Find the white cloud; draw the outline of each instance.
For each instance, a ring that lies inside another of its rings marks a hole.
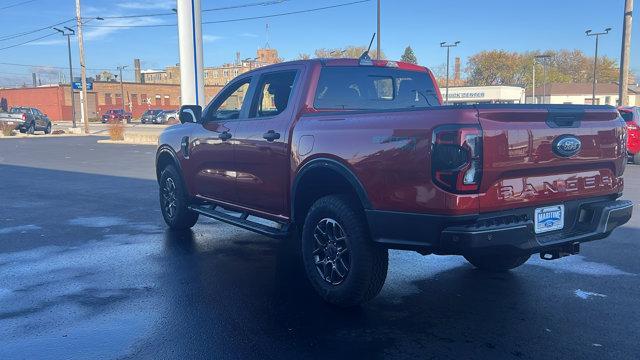
[[[211,43],[219,40],[224,38],[222,36],[214,35],[203,34],[203,42],[206,43]]]
[[[238,36],[243,37],[257,38],[258,36],[258,35],[253,33],[245,32],[246,33],[242,33]]]
[[[147,18],[134,18],[112,19],[106,19],[103,21],[98,21],[86,26],[86,32],[84,36],[85,40],[92,40],[103,39],[116,32],[132,28],[128,26],[143,25],[154,25],[161,24],[163,21],[156,18]],[[98,27],[103,25],[106,26],[117,26],[115,27]],[[96,27],[91,27],[91,25],[96,25]]]
[[[66,39],[62,38],[58,39],[53,39],[36,41],[26,44],[32,46],[37,45],[35,46],[42,45],[55,45],[66,44]]]
[[[141,0],[137,1],[130,1],[117,4],[118,7],[126,9],[131,9],[156,10],[160,9],[169,10],[176,7],[177,5],[175,0]]]

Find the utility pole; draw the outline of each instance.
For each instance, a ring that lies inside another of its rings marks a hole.
[[[376,56],[376,60],[380,60],[381,56],[381,35],[380,37],[381,31],[381,0],[377,0],[377,43]]]
[[[591,29],[585,31],[586,36],[595,36],[595,47],[594,66],[593,75],[592,96],[592,105],[595,105],[596,99],[596,95],[597,73],[598,50],[599,36],[608,34],[611,28],[606,28],[603,32],[593,33]]]
[[[66,31],[56,28],[53,29],[63,34],[62,35],[67,37],[68,52],[69,70],[70,78],[69,82],[70,86],[71,105],[72,111],[72,127],[76,129],[76,120],[75,105],[75,101],[73,87],[73,72],[71,51],[70,36],[75,35],[75,31],[73,29],[66,27],[63,28],[68,31]]]
[[[122,102],[122,107],[123,113],[126,113],[125,106],[124,88],[123,85],[123,70],[129,66],[118,66],[117,69],[119,70],[120,82],[120,90]],[[123,124],[127,122],[126,117],[123,117]]]
[[[628,79],[630,58],[632,23],[633,0],[626,0],[625,3],[622,40],[620,65],[619,94],[618,103],[620,106],[624,106],[628,105]]]
[[[82,120],[84,124],[84,130],[85,134],[89,134],[88,114],[87,95],[87,87],[86,74],[85,59],[83,37],[81,10],[80,0],[76,0],[76,11],[77,33],[78,38],[79,50],[81,73],[81,82],[82,86],[81,93],[81,114]]]
[[[449,88],[449,75],[450,53],[450,48],[455,47],[461,42],[459,41],[454,42],[456,43],[450,44],[445,43],[447,42],[442,42],[440,43],[440,47],[446,48],[446,54],[447,52],[446,61],[446,87],[445,100],[445,104],[448,104]]]

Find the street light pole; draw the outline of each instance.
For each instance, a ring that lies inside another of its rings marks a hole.
[[[602,32],[594,33],[590,30],[585,31],[586,36],[595,36],[595,47],[594,66],[593,75],[592,96],[592,105],[595,105],[596,99],[596,94],[597,72],[598,49],[599,40],[599,36],[608,34],[611,28],[607,28]]]
[[[69,80],[71,101],[72,115],[72,127],[76,128],[75,100],[74,96],[73,85],[73,72],[71,51],[70,36],[75,35],[75,31],[73,29],[66,27],[63,28],[68,31],[66,31],[56,28],[53,29],[63,34],[62,35],[67,37],[68,53],[69,69],[69,73],[70,77]]]
[[[122,104],[123,116],[125,112],[126,114],[124,96],[123,77],[122,73],[124,69],[128,67],[129,66],[118,66],[117,69],[119,70],[120,82],[120,88]],[[125,116],[123,118],[123,124],[127,121]]]
[[[537,103],[537,99],[535,97],[535,84],[536,64],[537,60],[545,59],[545,60],[550,58],[552,56],[548,55],[536,55],[534,56],[533,67],[533,88],[532,92],[533,98],[533,103],[535,104]],[[546,86],[547,82],[546,69],[547,61],[543,62],[543,88],[542,101],[543,105],[545,103],[546,95]]]
[[[460,41],[456,41],[456,42],[452,44],[448,44],[445,42],[441,42],[439,47],[446,48],[447,55],[446,64],[446,85],[445,100],[445,104],[449,103],[448,102],[449,90],[449,75],[450,53],[450,48],[455,47],[460,43]]]

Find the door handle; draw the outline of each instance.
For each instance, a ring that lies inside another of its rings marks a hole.
[[[270,130],[263,134],[263,138],[270,142],[272,142],[280,138],[280,133],[278,133],[273,130]]]
[[[227,131],[223,131],[225,132],[220,133],[218,137],[220,140],[224,141],[228,140],[233,136]]]

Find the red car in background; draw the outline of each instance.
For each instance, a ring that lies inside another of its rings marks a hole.
[[[121,109],[111,109],[113,110],[109,110],[102,115],[101,119],[102,123],[113,122],[120,122],[120,121],[129,123],[131,120],[131,113],[125,111]]]
[[[637,107],[633,106],[634,107],[622,107],[618,108],[619,111],[626,124],[627,132],[627,149],[629,156],[633,161],[634,164],[640,164],[640,114]]]

